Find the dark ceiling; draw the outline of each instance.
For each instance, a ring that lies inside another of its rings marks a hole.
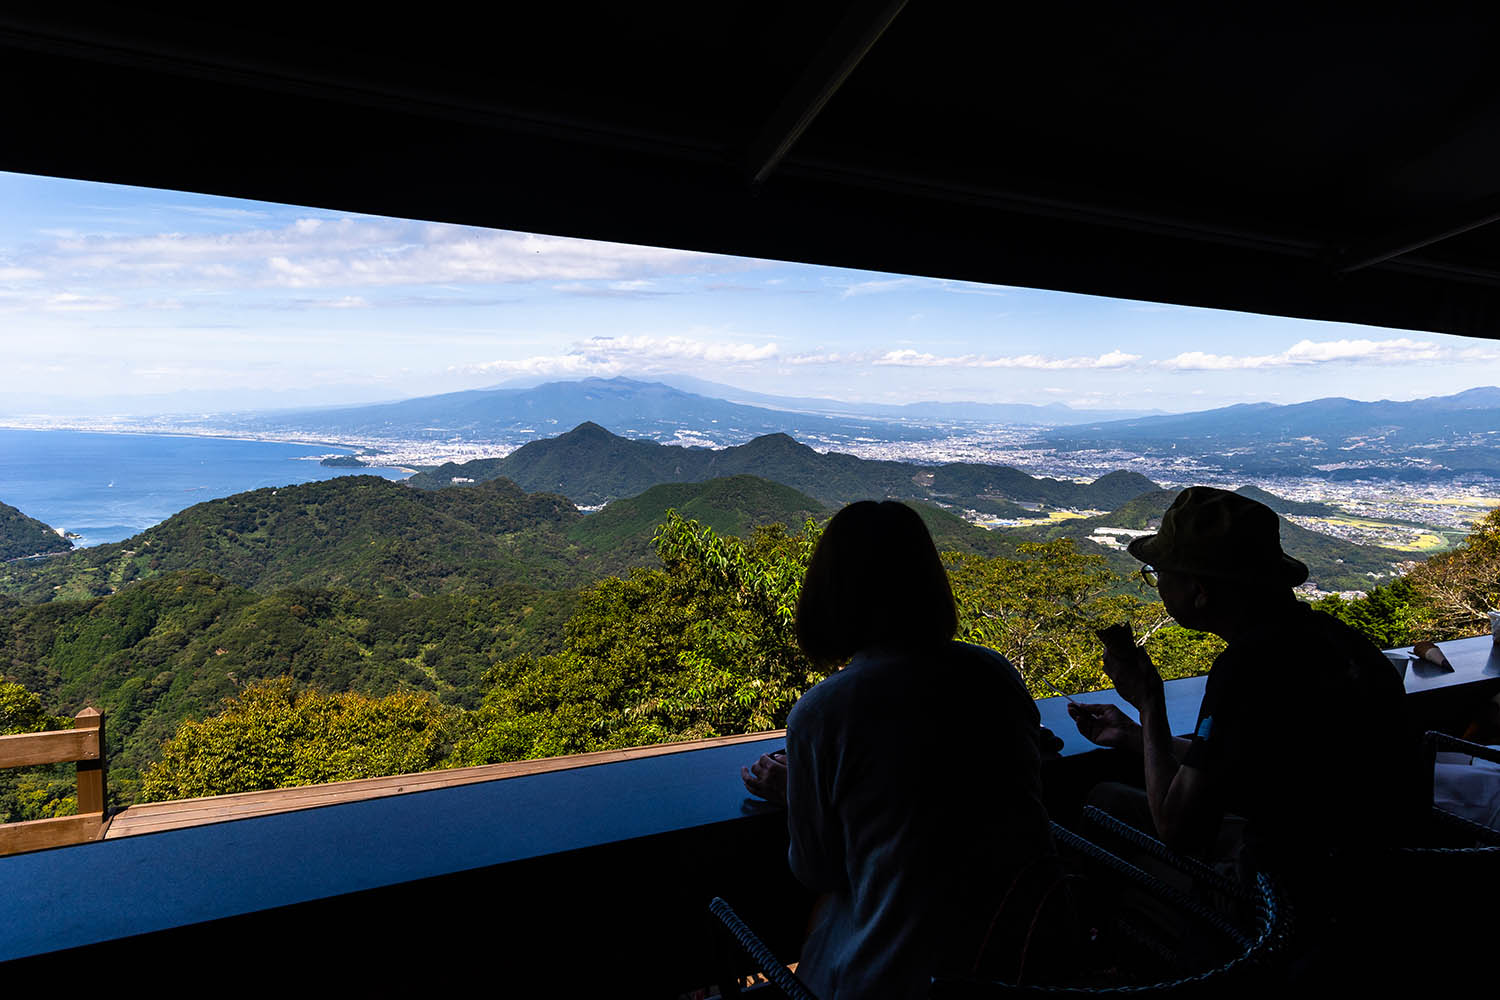
[[[1484,5],[1334,17],[1313,5],[831,4],[721,1],[713,4],[566,5],[464,18],[442,14],[358,20],[317,12],[293,20],[227,9],[194,19],[133,12],[0,14],[0,169],[204,192],[378,214],[1487,337],[1500,336],[1500,225],[1500,114],[1500,9]]]

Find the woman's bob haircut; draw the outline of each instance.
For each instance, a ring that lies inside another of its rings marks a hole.
[[[951,639],[957,630],[957,616],[948,577],[925,525],[913,510],[900,502],[861,501],[845,507],[831,519],[809,562],[797,607],[796,628],[800,648],[816,663],[842,663],[859,651],[873,648],[912,649],[931,647]]]

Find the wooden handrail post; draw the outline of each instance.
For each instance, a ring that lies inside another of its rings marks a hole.
[[[87,706],[75,716],[74,730],[96,730],[98,752],[96,758],[77,762],[77,811],[80,815],[90,813],[104,813],[106,806],[106,762],[104,716],[96,709]]]
[[[106,827],[106,759],[104,717],[96,708],[85,708],[75,716],[73,730],[49,731],[0,736],[0,767],[18,767],[72,762],[76,763],[77,815],[0,824],[0,856],[83,843],[101,839]]]

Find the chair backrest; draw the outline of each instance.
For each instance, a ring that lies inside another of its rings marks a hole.
[[[86,707],[74,718],[74,729],[0,736],[0,768],[8,768],[66,763],[77,763],[77,815],[0,825],[0,856],[92,841],[102,837],[106,818],[106,783],[104,715],[95,709]]]
[[[1005,997],[1035,996],[1039,997],[1128,995],[1135,996],[1166,995],[1232,995],[1237,989],[1264,977],[1268,971],[1265,963],[1284,942],[1287,924],[1287,909],[1270,877],[1260,873],[1251,892],[1254,920],[1241,949],[1225,961],[1207,970],[1160,982],[1082,986],[1056,985],[1033,985],[953,979],[934,979],[929,996],[943,1000],[994,1000]]]
[[[1248,894],[1253,919],[1247,928],[1233,928],[1233,935],[1240,945],[1229,959],[1203,971],[1158,983],[1101,986],[1029,985],[971,979],[934,979],[929,996],[965,1000],[1029,995],[1044,996],[1132,994],[1141,995],[1203,991],[1207,994],[1259,977],[1265,970],[1264,964],[1283,943],[1287,925],[1287,909],[1271,878],[1261,874]],[[723,929],[756,964],[762,973],[786,995],[799,1000],[815,1000],[805,987],[721,898],[715,898],[709,908]],[[1053,823],[1054,835],[1063,849],[1077,853],[1092,865],[1106,868],[1155,895],[1161,883],[1072,832]],[[732,968],[725,974],[726,996],[738,994],[732,983],[737,968]],[[1230,928],[1216,927],[1216,932],[1231,933]],[[1183,902],[1174,894],[1172,906]]]

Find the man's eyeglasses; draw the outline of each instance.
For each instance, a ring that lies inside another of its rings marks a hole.
[[[1157,572],[1154,567],[1147,565],[1143,565],[1139,571],[1140,577],[1145,584],[1154,589],[1158,587],[1159,580]]]

